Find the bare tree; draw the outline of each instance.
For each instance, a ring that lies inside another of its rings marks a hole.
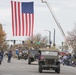
[[[73,50],[76,50],[76,27],[75,25],[73,30],[68,32],[68,36],[67,37],[70,45],[72,46]]]
[[[0,50],[4,50],[7,49],[8,46],[6,40],[5,42],[6,38],[6,34],[3,30],[2,24],[0,24]]]
[[[48,42],[48,40],[46,36],[42,37],[41,34],[38,34],[32,37],[29,37],[25,42],[25,46],[28,46],[30,49],[30,47],[37,48],[44,47]]]

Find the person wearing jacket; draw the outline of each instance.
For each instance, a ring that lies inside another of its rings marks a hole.
[[[1,66],[2,58],[2,54],[0,50],[0,64]]]
[[[3,61],[4,52],[5,51],[1,50],[2,59]]]
[[[8,55],[7,53],[8,59],[8,63],[12,62],[11,61],[12,53],[12,51],[8,51]]]

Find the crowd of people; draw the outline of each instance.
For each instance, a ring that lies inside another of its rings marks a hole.
[[[73,55],[69,53],[67,53],[63,55],[60,55],[60,63],[64,65],[71,66],[76,66],[76,53],[73,54]],[[12,52],[10,49],[6,54],[8,58],[7,61],[9,64],[11,62]],[[0,66],[2,61],[3,60],[4,52],[2,49],[0,52]],[[20,54],[19,53],[19,50],[16,50],[16,55]]]
[[[0,65],[1,65],[4,55],[6,55],[8,59],[7,60],[8,63],[12,62],[11,61],[12,56],[14,56],[14,53],[16,57],[17,56],[18,59],[20,59],[21,54],[22,56],[22,51],[20,49],[20,52],[17,48],[15,51],[15,54],[14,52],[13,54],[14,51],[10,50],[4,52],[3,50],[0,50]]]
[[[72,54],[68,53],[63,55],[60,57],[60,60],[61,64],[69,66],[76,66],[76,56],[75,58],[76,54],[70,55]]]

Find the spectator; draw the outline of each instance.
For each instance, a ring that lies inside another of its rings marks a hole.
[[[70,53],[69,52],[68,56],[67,60],[68,58],[68,64],[66,65],[71,65],[72,58]]]
[[[12,53],[12,51],[8,51],[8,55],[7,53],[8,59],[8,63],[12,62],[11,61]]]
[[[3,61],[4,52],[5,51],[1,50],[2,59]]]
[[[62,61],[63,59],[63,65],[67,65],[67,57],[68,57],[66,53],[65,56],[64,54]]]
[[[16,54],[18,57],[19,52],[18,48],[17,50],[16,48]]]
[[[0,50],[0,64],[1,66],[2,58],[2,54]]]

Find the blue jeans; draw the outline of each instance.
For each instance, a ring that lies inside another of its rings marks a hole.
[[[8,57],[8,61],[10,64],[11,61],[11,57]]]

